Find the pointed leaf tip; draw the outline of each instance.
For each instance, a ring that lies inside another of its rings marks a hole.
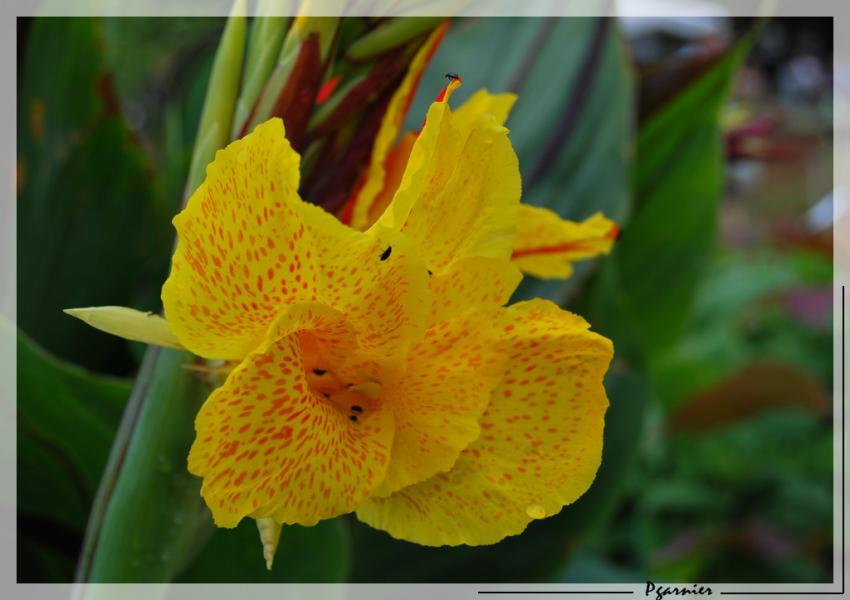
[[[182,345],[175,335],[171,332],[165,319],[159,315],[118,306],[101,306],[103,307],[72,308],[62,310],[67,314],[83,321],[89,325],[104,332],[134,341],[156,345],[182,349]]]

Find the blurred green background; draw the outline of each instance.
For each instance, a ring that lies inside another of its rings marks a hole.
[[[454,106],[480,87],[520,94],[508,124],[523,174],[524,200],[579,220],[601,209],[624,230],[612,255],[581,265],[569,282],[524,281],[517,297],[546,296],[580,313],[615,343],[616,357],[606,382],[610,398],[602,468],[590,492],[556,517],[531,523],[526,532],[492,547],[431,549],[401,542],[345,516],[309,529],[285,527],[274,571],[265,573],[254,524],[193,538],[193,551],[172,569],[178,581],[482,581],[619,582],[647,580],[727,582],[825,582],[832,578],[832,105],[832,22],[828,19],[775,19],[762,24],[746,19],[456,19],[424,77],[409,116],[409,128],[416,128],[450,70],[464,76]],[[89,513],[144,348],[95,331],[60,313],[67,306],[123,305],[159,312],[159,287],[166,277],[173,238],[170,218],[178,211],[215,48],[225,22],[222,18],[18,19],[18,577],[21,582],[72,581]],[[174,561],[167,546],[156,560]],[[185,518],[175,506],[174,528]]]

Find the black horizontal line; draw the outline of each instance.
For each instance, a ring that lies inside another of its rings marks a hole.
[[[563,590],[523,590],[512,591],[498,590],[496,591],[478,591],[477,594],[634,594],[634,591],[628,590],[569,590],[571,591]]]
[[[842,595],[843,591],[837,590],[839,591],[805,591],[793,592],[771,591],[720,591],[720,595]]]

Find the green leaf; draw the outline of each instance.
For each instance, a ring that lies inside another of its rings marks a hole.
[[[134,365],[124,340],[107,337],[75,322],[60,312],[65,307],[105,304],[124,304],[152,310],[159,310],[158,288],[167,266],[170,247],[168,216],[156,210],[150,167],[127,128],[117,106],[101,50],[99,21],[88,18],[42,18],[33,20],[23,61],[18,117],[18,158],[19,182],[17,206],[18,258],[18,322],[21,328],[51,352],[99,371],[126,372]]]
[[[18,534],[21,545],[40,557],[37,564],[26,568],[35,581],[39,572],[43,578],[70,581],[72,573],[68,566],[72,566],[90,507],[107,458],[124,405],[130,392],[130,381],[99,376],[54,358],[19,331],[17,342],[18,429],[17,434],[18,477],[17,496],[19,514],[23,520],[19,522]],[[68,548],[56,548],[46,532],[56,529],[64,531],[75,540]],[[65,549],[64,559],[54,561],[48,555],[61,553]],[[60,578],[56,569],[63,571]]]
[[[177,582],[264,583],[278,582],[299,583],[330,583],[346,581],[349,571],[350,555],[348,527],[342,519],[323,521],[312,527],[284,526],[272,570],[266,570],[256,524],[253,519],[245,518],[236,529],[218,529],[200,555],[178,578]]]
[[[750,47],[753,37],[752,33],[740,41],[710,69],[648,118],[639,131],[634,172],[635,214],[614,249],[613,260],[617,269],[628,317],[643,348],[651,356],[657,354],[675,342],[682,333],[689,319],[697,286],[713,249],[718,207],[725,180],[723,146],[719,122],[719,113],[734,75]]]

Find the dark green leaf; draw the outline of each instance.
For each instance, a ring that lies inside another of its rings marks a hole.
[[[108,455],[121,413],[130,391],[129,381],[98,376],[52,357],[20,332],[17,343],[18,430],[17,434],[19,537],[21,548],[38,559],[21,571],[34,580],[71,581],[71,567],[80,543],[89,510]],[[68,540],[61,548],[55,545],[62,539]]]
[[[719,112],[737,68],[753,41],[751,33],[739,42],[710,69],[647,119],[639,130],[634,172],[636,211],[615,248],[613,257],[618,273],[626,316],[646,352],[652,355],[664,350],[680,336],[689,318],[696,289],[713,248],[718,206],[725,181],[723,147],[719,122]]]
[[[18,321],[21,328],[52,352],[100,371],[126,372],[132,364],[125,341],[105,336],[68,318],[60,310],[69,307],[114,304],[132,305],[144,309],[159,310],[158,287],[167,266],[171,241],[167,215],[156,212],[150,168],[123,121],[104,66],[97,20],[86,18],[44,18],[33,21],[23,62],[23,81],[19,94],[18,131],[19,188],[18,193]]]

